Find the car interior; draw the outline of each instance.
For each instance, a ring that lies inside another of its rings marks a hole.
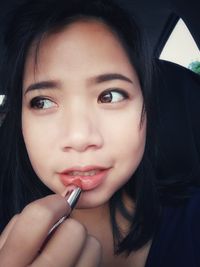
[[[184,1],[178,0],[166,0],[162,1],[156,0],[149,1],[143,0],[116,0],[117,2],[134,15],[138,24],[147,37],[150,55],[156,63],[157,70],[153,85],[158,98],[157,102],[159,115],[157,140],[158,146],[157,156],[158,160],[157,169],[158,178],[164,182],[173,181],[175,178],[182,181],[187,177],[198,177],[200,174],[200,118],[200,75],[194,73],[189,70],[177,64],[158,59],[170,34],[174,28],[179,18],[182,18],[188,28],[196,43],[200,50],[200,22],[199,18],[200,2],[197,0]],[[8,10],[12,9],[13,4],[21,1],[17,0],[0,1],[0,56],[3,51],[3,44],[2,39],[4,26],[6,25],[7,17],[6,15]],[[2,119],[6,112],[5,107],[1,104],[0,112]],[[4,95],[4,90],[0,85],[0,95]]]

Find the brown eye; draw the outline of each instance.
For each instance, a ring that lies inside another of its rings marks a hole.
[[[47,109],[51,108],[55,106],[55,103],[52,101],[46,98],[38,97],[33,98],[30,102],[30,107],[34,109]]]
[[[101,103],[108,103],[112,102],[112,96],[111,92],[106,92],[108,93],[104,93],[100,95],[99,100]]]
[[[98,102],[103,103],[111,103],[120,102],[128,98],[128,94],[124,91],[116,89],[115,90],[111,89],[113,90],[107,90],[100,94],[100,96],[98,98]]]

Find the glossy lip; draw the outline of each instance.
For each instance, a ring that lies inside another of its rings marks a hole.
[[[74,185],[79,187],[83,190],[91,190],[95,188],[101,184],[104,180],[106,177],[108,173],[111,168],[98,166],[88,166],[82,167],[76,166],[78,167],[73,167],[65,170],[59,173],[58,174],[61,181],[64,186]],[[78,176],[80,175],[75,176],[69,175],[69,172],[76,171],[90,171],[92,170],[99,170],[100,172],[95,175],[91,176]]]

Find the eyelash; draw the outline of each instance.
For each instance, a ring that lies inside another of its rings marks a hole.
[[[104,104],[109,103],[116,103],[121,102],[129,98],[129,94],[125,91],[120,89],[115,88],[117,89],[108,89],[102,92],[99,96],[97,102],[100,103]],[[52,104],[50,105],[56,106],[56,103],[50,99],[46,97],[40,96],[36,96],[38,97],[34,97],[30,102],[30,108],[35,109],[48,109],[52,107],[44,107],[46,101],[47,101]],[[115,93],[115,98],[116,96],[116,94],[120,94],[122,99],[112,102],[113,98],[114,98],[113,93]],[[105,97],[105,98],[104,100],[100,99],[103,97]],[[107,99],[106,96],[107,96],[108,96]],[[42,107],[41,105],[42,103]]]

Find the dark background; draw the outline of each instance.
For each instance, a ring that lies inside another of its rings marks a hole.
[[[166,41],[178,19],[180,17],[182,18],[191,32],[200,49],[200,0],[149,0],[116,0],[119,4],[126,8],[128,11],[133,13],[142,29],[144,29],[148,38],[150,51],[154,56],[158,57]],[[0,0],[0,43],[1,41],[1,35],[3,28],[6,23],[6,15],[7,11],[11,9],[15,3],[20,3],[20,0]]]

